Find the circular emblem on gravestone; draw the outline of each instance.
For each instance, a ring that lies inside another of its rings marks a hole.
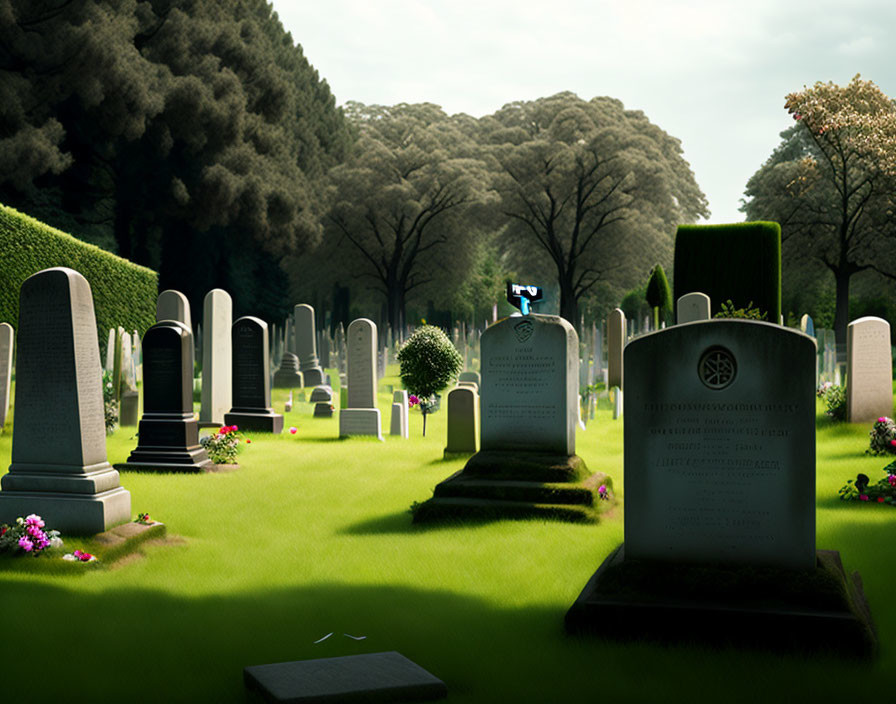
[[[698,375],[704,385],[711,389],[717,390],[724,389],[732,383],[736,375],[737,367],[736,361],[732,353],[723,347],[717,346],[706,350],[701,357],[698,366]]]
[[[531,337],[533,330],[533,323],[529,320],[523,320],[515,325],[513,329],[519,342],[526,342]]]

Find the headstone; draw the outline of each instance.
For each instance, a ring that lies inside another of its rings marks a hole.
[[[120,470],[163,472],[201,472],[212,468],[213,464],[199,443],[198,424],[193,412],[193,386],[191,352],[193,348],[192,333],[181,321],[160,321],[149,328],[143,338],[144,359],[143,414],[138,426],[138,444],[125,463],[115,465]]]
[[[304,377],[303,373],[299,371],[299,360],[297,356],[290,352],[284,352],[282,356],[278,370],[274,373],[273,380],[273,384],[274,388],[287,388],[292,389],[304,387]]]
[[[322,401],[315,403],[313,414],[314,417],[332,418],[334,410],[331,402]]]
[[[713,320],[685,327],[676,326],[629,344],[625,354],[625,366],[631,373],[625,392],[626,553],[628,557],[688,562],[717,562],[807,568],[815,565],[815,451],[814,340],[797,332],[767,323],[738,320]]]
[[[709,296],[700,292],[691,292],[680,297],[677,302],[677,314],[676,318],[678,324],[707,320],[711,319],[711,301]]]
[[[393,392],[393,399],[390,428],[390,435],[409,438],[409,430],[408,395],[406,390],[397,390]]]
[[[327,385],[317,385],[312,391],[308,402],[315,403],[325,402],[328,404],[332,403],[333,397],[333,391],[331,387]]]
[[[316,334],[314,309],[309,304],[299,304],[294,307],[295,327],[295,352],[299,358],[300,370],[303,374],[305,386],[312,387],[326,382],[318,359],[316,347]]]
[[[448,393],[447,400],[447,441],[444,453],[445,457],[456,454],[475,454],[478,449],[479,411],[479,399],[476,390],[469,387],[457,386]]]
[[[321,332],[321,343],[320,348],[321,352],[320,357],[320,361],[322,369],[327,369],[331,367],[331,356],[330,352],[331,348],[330,339],[326,329]]]
[[[882,416],[893,417],[892,360],[890,325],[885,319],[868,316],[852,321],[847,327],[847,417],[849,422],[871,422]]]
[[[594,521],[597,515],[596,481],[574,449],[578,414],[578,338],[574,328],[563,317],[531,314],[506,318],[489,327],[481,338],[482,382],[480,397],[480,450],[468,460],[463,470],[437,485],[432,499],[414,507],[414,521],[458,515],[479,514],[546,516],[578,521]],[[469,439],[475,426],[474,391],[467,387],[456,387],[448,397],[457,396],[466,417],[464,447],[470,448]]]
[[[105,363],[103,369],[109,373],[113,373],[114,367],[115,346],[117,337],[116,336],[116,329],[112,329],[110,328],[107,342]]]
[[[0,523],[12,523],[17,519],[36,512],[50,527],[71,534],[96,534],[131,519],[130,493],[120,486],[119,473],[107,462],[103,396],[93,299],[89,283],[79,272],[62,267],[43,270],[29,277],[21,286],[16,363],[15,418],[12,445],[12,463],[0,482]]]
[[[811,316],[805,313],[800,320],[800,330],[806,334],[815,337],[815,331],[814,322]]]
[[[141,338],[137,330],[133,330],[131,335],[133,347],[132,356],[135,367],[135,377],[138,383],[142,383],[142,347]]]
[[[618,387],[612,387],[611,391],[613,398],[613,419],[615,420],[621,417],[624,409],[623,398],[623,391]]]
[[[337,367],[340,374],[344,374],[346,371],[346,357],[345,330],[341,321],[336,328],[336,346],[338,361]]]
[[[126,390],[121,393],[119,407],[119,423],[121,427],[134,427],[138,426],[139,416],[139,393],[135,390]]]
[[[566,615],[568,631],[594,630],[604,637],[741,643],[762,647],[831,648],[866,654],[873,649],[874,633],[864,608],[859,580],[846,575],[837,552],[815,550],[815,340],[803,333],[770,323],[749,320],[716,319],[671,327],[633,341],[625,348],[626,367],[624,453],[626,485],[625,542],[605,560]]]
[[[232,308],[232,297],[223,289],[212,289],[205,295],[203,303],[203,335],[201,408],[199,418],[201,426],[210,427],[214,424],[223,425],[225,413],[232,407],[232,348],[231,344]]]
[[[135,368],[132,356],[133,347],[130,334],[125,331],[121,337],[121,372],[122,394],[126,391],[136,391],[137,387]]]
[[[607,371],[607,387],[617,386],[623,389],[623,349],[626,343],[626,320],[622,309],[616,308],[609,314],[607,322]]]
[[[0,323],[0,428],[4,427],[8,413],[11,387],[11,376],[13,364],[14,336],[14,331],[11,325],[7,323]]]
[[[182,323],[192,332],[192,323],[189,302],[185,295],[179,291],[173,290],[165,290],[158,295],[157,302],[157,307],[156,318],[158,322],[172,320],[178,321]]]
[[[317,704],[321,702],[418,702],[444,698],[448,694],[445,684],[426,670],[397,652],[393,651],[252,666],[244,668],[244,684],[253,699],[271,704],[279,702],[294,704]]]
[[[339,421],[339,431],[340,437],[355,435],[372,435],[382,440],[380,412],[376,405],[377,380],[376,371],[377,330],[375,324],[369,319],[361,318],[353,321],[349,326],[346,337],[348,361],[347,382],[348,382],[347,405],[340,410]]]
[[[237,425],[240,429],[275,433],[281,433],[283,425],[283,416],[275,412],[271,406],[268,329],[266,322],[251,316],[244,316],[233,322],[231,333],[232,347],[232,387],[233,407],[224,417],[224,425]]]
[[[464,371],[459,374],[458,378],[458,382],[472,382],[476,384],[477,390],[481,384],[481,378],[479,373],[474,371]]]

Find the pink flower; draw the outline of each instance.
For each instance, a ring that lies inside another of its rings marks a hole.
[[[896,475],[890,475],[886,478],[891,486],[896,486]]]
[[[31,552],[34,546],[31,541],[26,537],[24,536],[18,540],[18,546],[26,552]]]
[[[602,485],[598,488],[598,492],[601,496],[602,495],[606,494],[607,490],[606,485]]]
[[[297,428],[293,426],[289,428],[289,432],[292,434],[296,434],[297,430]]]
[[[869,497],[868,496],[864,494],[860,494],[859,497],[860,500],[864,501],[868,501],[869,499]]]
[[[31,514],[26,517],[25,522],[26,526],[33,526],[39,528],[45,527],[45,522],[41,518],[41,517],[35,514]]]
[[[891,446],[896,447],[896,439],[893,439],[889,441]]]
[[[408,398],[409,407],[413,407],[419,403],[419,398],[415,395],[411,394]]]
[[[234,425],[229,427],[232,429],[230,430],[234,432],[238,431],[238,426]]]
[[[878,423],[885,423],[887,419],[885,418],[887,417],[879,417],[877,420]]]

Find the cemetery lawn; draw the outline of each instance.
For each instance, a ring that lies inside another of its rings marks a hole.
[[[122,473],[122,485],[132,493],[132,513],[145,512],[167,524],[168,537],[113,565],[78,571],[37,569],[24,558],[0,560],[0,695],[2,702],[244,702],[243,666],[396,649],[446,682],[451,702],[626,702],[885,701],[893,694],[892,674],[896,661],[896,611],[890,607],[896,582],[896,509],[887,506],[841,503],[836,490],[860,471],[877,481],[889,459],[864,456],[870,425],[831,424],[817,408],[817,546],[839,550],[847,571],[859,570],[881,640],[879,659],[869,664],[822,655],[804,656],[683,646],[671,648],[640,642],[621,644],[564,634],[563,616],[599,564],[624,539],[622,502],[596,526],[527,520],[415,527],[408,511],[411,503],[429,498],[434,485],[462,467],[464,460],[443,461],[445,411],[429,416],[424,439],[420,412],[411,412],[411,439],[336,440],[338,419],[313,419],[311,404],[297,403],[280,436],[249,435],[236,472],[198,475]],[[623,493],[622,421],[613,421],[605,398],[596,417],[578,437],[578,453],[592,469],[608,472]],[[109,461],[122,462],[136,443],[133,429],[120,429],[107,442]],[[379,401],[387,434],[391,399],[383,385],[399,383],[393,375],[381,381]],[[10,463],[11,433],[0,435],[0,466]],[[274,390],[274,409],[282,411],[285,392]]]

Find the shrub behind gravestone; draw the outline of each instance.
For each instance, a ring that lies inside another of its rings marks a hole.
[[[425,435],[426,414],[431,410],[435,395],[442,390],[457,377],[462,367],[462,357],[444,332],[439,328],[429,325],[424,325],[416,330],[401,348],[397,356],[400,366],[400,379],[409,393],[418,397],[424,418],[423,433]]]

